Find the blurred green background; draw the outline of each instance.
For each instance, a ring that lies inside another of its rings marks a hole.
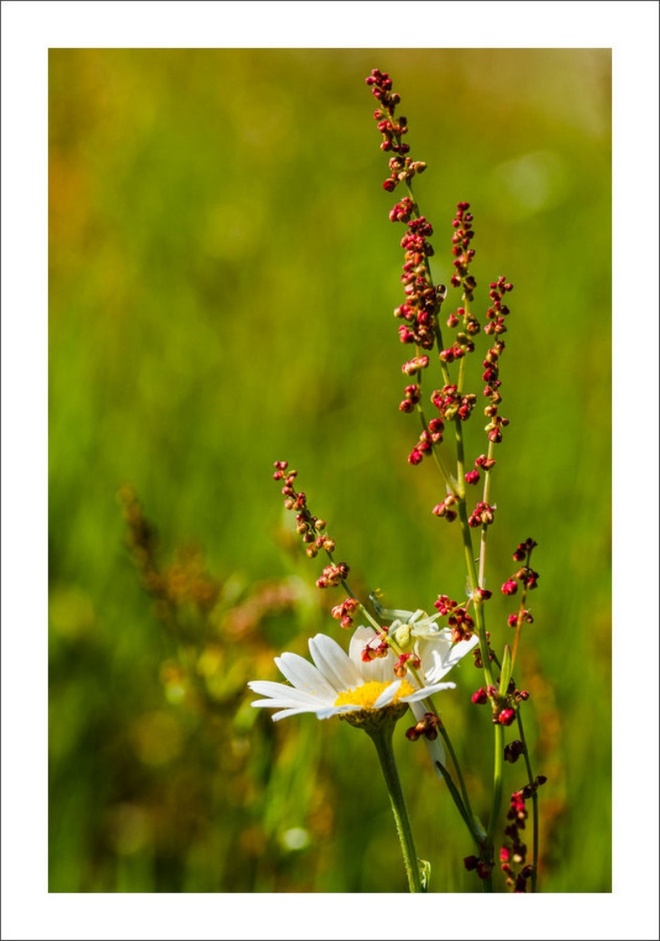
[[[328,611],[342,596],[313,588],[322,564],[304,559],[271,477],[273,460],[289,459],[315,513],[325,518],[361,592],[380,587],[391,606],[431,610],[438,593],[461,598],[465,583],[459,531],[429,513],[443,493],[431,463],[411,468],[405,459],[419,432],[415,418],[399,414],[404,357],[391,311],[402,302],[400,227],[387,221],[394,198],[380,186],[388,173],[365,76],[375,67],[391,73],[410,126],[411,155],[429,166],[415,186],[421,209],[434,225],[434,277],[449,281],[452,220],[458,200],[470,200],[475,216],[476,313],[484,315],[488,282],[502,273],[515,284],[502,369],[502,413],[511,419],[493,480],[498,516],[490,534],[488,583],[496,588],[510,573],[514,545],[533,535],[541,587],[530,599],[536,620],[525,634],[519,682],[533,692],[526,714],[536,772],[542,773],[542,891],[606,892],[611,890],[610,435],[611,276],[610,51],[595,49],[51,49],[50,54],[50,890],[56,892],[389,892],[407,888],[393,822],[371,742],[344,723],[305,716],[277,723],[251,706],[248,679],[278,677],[271,658],[283,648],[305,653],[307,638],[320,629],[348,642]],[[419,854],[432,862],[432,890],[467,893],[481,888],[460,861],[473,851],[454,806],[430,769],[425,748],[405,741],[402,722],[396,738]],[[468,662],[455,675],[460,688],[440,703],[479,810],[487,808],[491,733],[486,714],[468,702],[481,677]],[[496,648],[511,638],[500,592],[487,613]],[[522,765],[506,766],[505,794],[524,784]],[[468,431],[473,455],[484,451],[479,416]]]

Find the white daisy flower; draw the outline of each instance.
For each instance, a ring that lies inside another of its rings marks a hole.
[[[472,640],[455,645],[453,651],[443,631],[438,631],[438,636],[420,639],[418,654],[422,663],[417,672],[421,684],[409,670],[405,678],[395,678],[393,670],[398,658],[391,650],[383,657],[364,662],[361,657],[365,646],[378,637],[372,628],[358,627],[351,637],[348,655],[337,642],[327,635],[318,634],[308,641],[313,664],[295,653],[286,652],[275,659],[275,664],[291,685],[268,681],[252,681],[248,685],[254,692],[267,697],[251,703],[256,707],[275,708],[274,720],[306,712],[314,713],[320,719],[381,710],[391,706],[403,713],[406,704],[418,703],[439,691],[455,687],[454,683],[441,681],[442,677],[475,645]]]

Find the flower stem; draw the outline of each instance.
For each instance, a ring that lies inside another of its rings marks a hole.
[[[392,741],[394,724],[384,723],[382,725],[365,728],[376,748],[389,795],[401,847],[409,885],[409,891],[418,893],[426,891],[422,878],[420,862],[416,854],[410,821],[394,755]]]
[[[539,824],[538,797],[536,788],[532,787],[533,841],[533,851],[531,882],[531,891],[536,892],[537,888],[539,849]],[[517,719],[520,736],[524,746],[523,751],[529,783],[531,787],[534,781],[533,773],[529,756],[529,750],[525,735],[520,709],[517,709]]]

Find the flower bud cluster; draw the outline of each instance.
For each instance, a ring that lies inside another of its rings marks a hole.
[[[520,834],[525,828],[528,813],[525,802],[548,780],[544,775],[538,775],[533,781],[511,795],[510,804],[507,816],[508,823],[505,829],[507,839],[501,848],[499,856],[501,868],[506,877],[506,881],[515,893],[526,893],[526,884],[533,874],[533,866],[526,865],[527,847]],[[516,874],[513,866],[524,867]]]

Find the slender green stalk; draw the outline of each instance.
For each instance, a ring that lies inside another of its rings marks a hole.
[[[461,813],[474,838],[477,845],[481,846],[486,835],[486,832],[472,809],[464,779],[452,744],[449,736],[443,723],[440,727],[440,732],[455,769],[458,779],[462,798],[462,802],[465,813]],[[447,771],[440,765],[440,770],[445,780],[448,784],[451,777]],[[461,809],[453,793],[451,793],[460,811]]]
[[[503,779],[504,732],[504,728],[500,723],[495,723],[493,727],[494,729],[494,747],[492,808],[489,821],[487,837],[488,841],[491,846],[497,823],[502,795]]]
[[[531,886],[531,891],[535,893],[537,885],[538,868],[539,846],[539,827],[538,796],[536,788],[532,787],[532,824],[533,838]],[[534,778],[529,757],[529,752],[523,726],[520,709],[517,709],[517,720],[520,737],[524,747],[523,753],[524,757],[530,786],[533,786]]]
[[[423,884],[420,862],[416,854],[412,831],[394,754],[392,742],[394,723],[383,723],[375,726],[363,726],[375,745],[388,791],[401,847],[410,891],[418,893],[426,891]]]

